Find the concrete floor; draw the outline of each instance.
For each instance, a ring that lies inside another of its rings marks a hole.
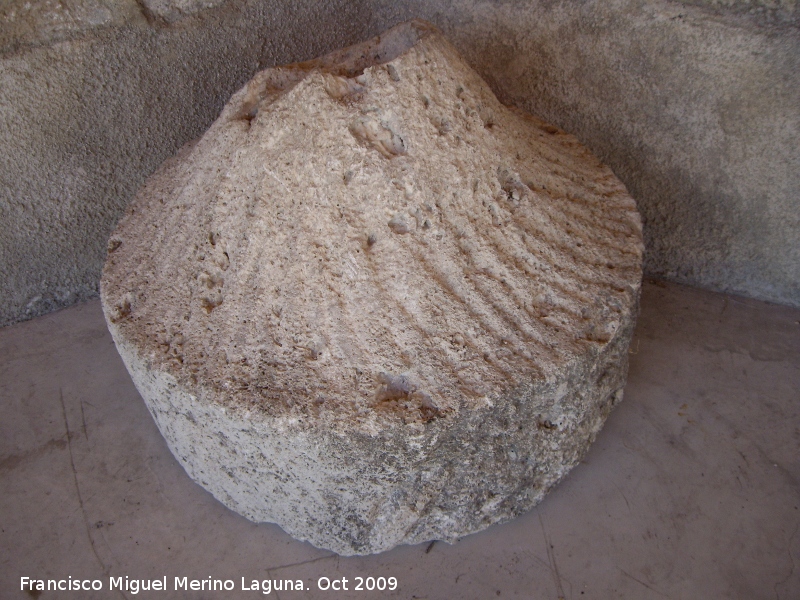
[[[170,454],[114,349],[96,300],[0,331],[0,599],[37,597],[20,590],[20,577],[102,579],[104,592],[43,592],[40,598],[257,598],[260,591],[241,591],[241,579],[301,579],[307,591],[271,592],[282,599],[381,597],[443,599],[531,598],[536,599],[800,599],[800,311],[658,282],[644,285],[639,325],[631,350],[631,369],[624,402],[615,410],[585,460],[535,509],[514,521],[462,539],[456,544],[406,546],[374,557],[342,558],[293,540],[274,525],[252,523],[226,509],[187,477]],[[235,592],[108,592],[109,576],[144,580],[167,576],[170,591],[175,577],[232,579]],[[397,577],[396,592],[352,592],[356,577]],[[347,577],[349,592],[318,591],[317,580]]]

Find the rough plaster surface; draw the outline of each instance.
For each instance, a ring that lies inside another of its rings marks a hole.
[[[800,140],[800,34],[797,22],[770,25],[739,13],[734,5],[722,12],[676,2],[627,0],[577,2],[529,1],[479,2],[460,0],[434,3],[410,0],[404,3],[380,2],[375,11],[393,20],[416,14],[437,24],[506,103],[512,103],[573,133],[616,172],[636,199],[645,224],[645,272],[685,283],[800,307]]]
[[[507,109],[436,30],[418,21],[397,27],[370,41],[312,62],[261,72],[233,97],[209,131],[170,160],[146,183],[111,238],[101,288],[104,311],[117,347],[172,450],[191,476],[228,506],[254,520],[276,522],[294,536],[343,554],[367,554],[430,539],[452,540],[517,515],[534,505],[583,455],[623,390],[641,279],[641,221],[634,202],[614,174],[569,135],[530,116]]]
[[[40,1],[20,0],[3,0],[0,4],[0,55],[7,55],[24,47],[51,43],[88,33],[95,29],[145,20],[139,5],[135,0],[44,0]]]
[[[800,24],[800,12],[797,0],[684,0],[683,4],[688,4],[700,6],[710,9],[717,14],[726,14],[745,15],[762,23],[775,24],[781,24],[792,23],[796,25]]]
[[[162,19],[169,23],[177,21],[197,12],[223,4],[227,0],[141,0],[144,7],[144,12],[148,17]]]
[[[78,37],[102,28],[136,23],[141,25],[148,21],[155,25],[162,25],[176,22],[194,13],[223,4],[224,0],[44,0],[39,1],[23,0],[3,0],[0,4],[0,55],[10,53],[25,47],[48,44]]]

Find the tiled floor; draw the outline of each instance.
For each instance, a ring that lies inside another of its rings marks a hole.
[[[170,454],[117,355],[96,300],[0,331],[0,599],[38,597],[21,589],[21,579],[99,579],[103,592],[41,592],[40,598],[264,598],[262,591],[242,591],[242,580],[280,580],[283,589],[266,596],[279,598],[578,599],[753,599],[790,600],[800,598],[800,311],[663,283],[647,283],[644,288],[638,329],[631,350],[631,369],[624,402],[615,410],[586,458],[537,508],[513,522],[464,538],[453,546],[442,543],[401,548],[373,557],[342,558],[291,539],[276,526],[250,523],[222,506],[186,476]],[[234,591],[174,591],[175,578],[233,580]],[[167,591],[109,591],[110,577],[134,580],[167,578]],[[358,577],[396,577],[396,591],[354,591]],[[348,592],[319,591],[319,579],[347,578]],[[286,592],[287,579],[306,588]]]

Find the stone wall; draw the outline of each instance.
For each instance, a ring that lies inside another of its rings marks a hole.
[[[645,220],[646,272],[681,282],[800,307],[800,93],[800,22],[794,0],[696,0],[690,4],[661,0],[566,1],[562,0],[388,0],[279,2],[275,0],[142,0],[68,0],[33,3],[13,0],[0,7],[0,225],[0,326],[34,316],[95,294],[108,235],[138,186],[162,161],[208,126],[229,96],[259,68],[310,57],[368,37],[406,18],[423,17],[439,25],[506,103],[516,104],[574,133],[615,170],[637,200]]]

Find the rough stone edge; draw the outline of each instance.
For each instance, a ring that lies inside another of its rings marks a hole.
[[[421,434],[409,436],[399,423],[394,431],[378,436],[330,429],[292,417],[270,418],[258,412],[226,407],[212,401],[214,395],[200,387],[198,396],[185,391],[170,374],[150,369],[149,362],[121,338],[104,302],[103,309],[112,337],[138,391],[172,452],[189,476],[227,507],[252,521],[276,523],[294,538],[345,556],[375,554],[400,545],[439,540],[451,543],[464,536],[510,520],[534,507],[584,456],[613,408],[621,401],[628,370],[628,350],[636,322],[640,287],[632,310],[611,341],[567,366],[563,380],[532,382],[464,418],[432,422]],[[524,457],[524,443],[547,448],[555,464],[538,471]],[[492,443],[489,459],[477,465],[466,459],[461,449],[483,448]],[[234,472],[243,469],[263,482],[257,490],[244,487]],[[479,475],[482,485],[476,488],[469,477]],[[291,500],[309,497],[309,503],[302,506]],[[449,474],[436,472],[444,466],[454,468]],[[513,471],[504,479],[500,476],[511,464]],[[347,492],[332,494],[342,485]],[[242,509],[243,505],[259,507],[252,510]],[[314,502],[325,509],[315,511]]]

